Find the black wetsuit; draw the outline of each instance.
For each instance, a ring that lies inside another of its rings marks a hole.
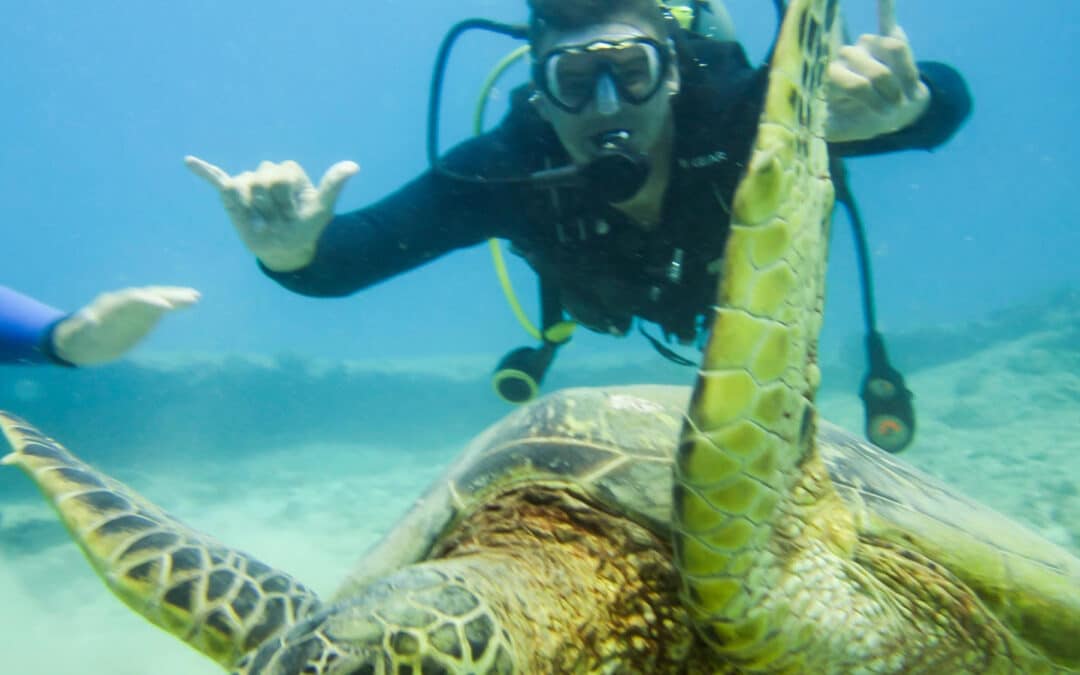
[[[660,325],[666,335],[687,343],[696,337],[705,311],[714,298],[717,263],[722,254],[727,229],[717,226],[716,213],[727,211],[752,143],[763,97],[767,68],[752,68],[739,44],[694,38],[684,41],[694,58],[681,57],[682,88],[674,101],[675,131],[673,162],[659,226],[647,231],[633,224],[623,213],[580,188],[539,189],[523,184],[484,184],[456,180],[429,170],[380,202],[335,218],[321,237],[313,263],[295,272],[267,274],[289,289],[311,296],[338,296],[348,294],[421,265],[456,249],[476,245],[491,237],[507,239],[541,277],[546,296],[545,325],[550,325],[564,309],[574,319],[594,330],[624,335],[635,316]],[[541,119],[528,102],[524,86],[515,92],[510,111],[496,129],[456,146],[444,160],[456,172],[480,176],[517,176],[570,163],[551,126]],[[920,62],[920,75],[931,91],[930,107],[916,123],[898,132],[865,141],[829,145],[833,156],[868,155],[904,149],[931,149],[943,143],[958,129],[970,111],[971,99],[962,78],[947,65]]]

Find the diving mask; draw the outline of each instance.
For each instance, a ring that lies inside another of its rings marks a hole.
[[[657,41],[647,37],[634,37],[615,41],[598,40],[584,45],[560,47],[551,50],[534,64],[534,81],[543,93],[558,107],[570,113],[579,113],[595,98],[600,79],[606,75],[621,98],[630,104],[641,104],[653,97],[662,85],[672,59],[672,51]]]

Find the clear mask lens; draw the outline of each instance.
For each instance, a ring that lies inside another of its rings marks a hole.
[[[662,83],[667,64],[667,51],[654,41],[647,39],[634,39],[617,42],[595,42],[585,46],[556,49],[546,56],[541,65],[541,84],[548,95],[558,106],[573,112],[580,112],[595,96],[601,77],[607,74],[621,98],[632,104],[643,103],[654,95]]]

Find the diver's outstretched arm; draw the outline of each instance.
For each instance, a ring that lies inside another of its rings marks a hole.
[[[126,288],[101,294],[91,303],[58,322],[51,333],[52,352],[62,360],[73,365],[94,365],[119,358],[147,335],[165,314],[191,305],[198,301],[200,293],[191,287],[149,286]]]

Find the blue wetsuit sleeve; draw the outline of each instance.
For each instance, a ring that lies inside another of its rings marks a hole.
[[[0,285],[0,363],[55,363],[61,365],[72,365],[56,356],[52,343],[52,330],[57,323],[66,317],[66,313],[6,287]]]
[[[836,156],[861,156],[878,154],[907,149],[918,149],[931,150],[943,144],[954,135],[970,114],[972,107],[971,94],[963,78],[956,70],[945,64],[934,62],[919,62],[920,77],[930,90],[930,104],[921,117],[906,128],[870,139],[829,144],[830,152]]]
[[[519,226],[522,216],[518,196],[520,190],[508,186],[459,181],[429,170],[374,205],[335,217],[319,239],[315,257],[306,267],[290,272],[274,272],[259,264],[266,274],[288,289],[304,295],[326,297],[344,296],[425,264],[451,251],[478,244],[491,237],[502,237]],[[505,175],[507,158],[504,144],[490,134],[462,143],[447,155],[446,164],[461,173]]]

